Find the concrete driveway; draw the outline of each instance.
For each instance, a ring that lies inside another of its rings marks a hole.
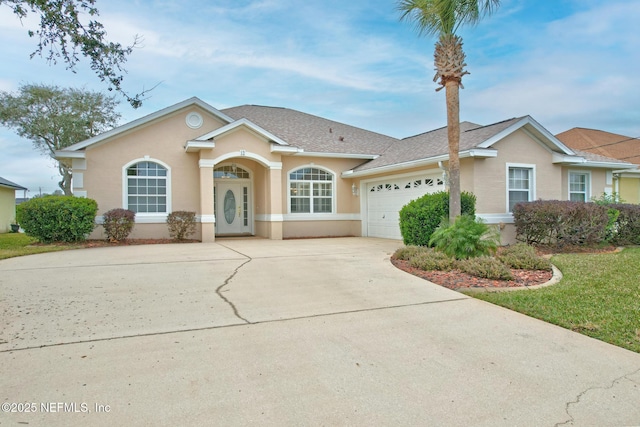
[[[280,241],[256,239],[221,240],[211,244],[182,244],[90,249],[37,255],[0,261],[0,371],[1,425],[329,425],[518,425],[527,426],[586,425],[640,425],[640,355],[465,296],[414,277],[392,267],[388,258],[401,243],[382,239],[342,238]]]

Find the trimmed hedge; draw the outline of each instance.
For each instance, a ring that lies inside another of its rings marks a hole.
[[[429,242],[433,233],[440,224],[443,218],[448,218],[449,214],[449,192],[435,192],[437,193],[428,194],[421,197],[410,202],[401,209],[399,214],[400,218],[400,228],[404,244],[406,245],[429,246]],[[461,210],[463,215],[475,216],[475,209],[476,197],[472,194],[468,192],[462,192],[461,197]]]
[[[103,226],[106,234],[109,241],[116,242],[126,240],[135,225],[135,212],[126,209],[118,208],[107,211],[103,216]]]
[[[618,245],[640,245],[640,205],[628,204],[606,204],[563,201],[534,201],[536,202],[519,203],[514,206],[513,212],[516,229],[516,239],[529,244],[557,246],[586,244],[591,245],[607,242]]]
[[[567,245],[591,245],[600,243],[606,240],[608,231],[608,224],[610,227],[609,207],[591,203],[550,200],[540,200],[532,202],[517,203],[513,209],[514,222],[516,229],[516,239],[528,244],[557,246],[561,247]]]
[[[613,227],[614,229],[614,234],[611,242],[618,245],[640,245],[640,205],[626,204],[613,204],[608,206],[609,208],[617,210],[619,214]]]
[[[32,199],[17,206],[16,219],[27,235],[31,236],[44,243],[55,242],[72,242],[85,240],[87,235],[92,232],[95,227],[95,217],[98,209],[97,202],[91,199],[71,196],[46,196]]]

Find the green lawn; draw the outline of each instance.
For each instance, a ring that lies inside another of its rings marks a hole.
[[[55,244],[31,246],[31,244],[36,242],[36,240],[21,233],[4,233],[0,235],[0,260],[13,257],[49,252],[78,248],[80,245],[68,244]]]
[[[565,254],[553,256],[552,261],[562,272],[564,277],[559,284],[538,290],[531,291],[527,290],[498,293],[477,293],[472,296],[578,332],[589,336],[640,353],[640,248],[629,248],[619,253],[603,254]]]

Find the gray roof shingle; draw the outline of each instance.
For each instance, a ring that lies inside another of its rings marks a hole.
[[[431,131],[420,134],[397,141],[380,157],[360,166],[354,170],[360,171],[434,157],[448,154],[448,143],[447,126]],[[515,118],[490,125],[484,126],[469,122],[460,122],[460,151],[468,150],[476,147],[520,120],[520,118]]]
[[[236,120],[245,118],[282,139],[292,146],[302,148],[305,152],[381,155],[392,143],[399,141],[395,138],[305,113],[287,108],[261,106],[253,105],[244,105],[221,110],[225,114]]]
[[[28,189],[24,187],[5,179],[1,177],[0,178],[0,186],[12,188],[18,190],[26,190]]]
[[[323,153],[377,155],[375,159],[367,161],[353,169],[354,173],[448,155],[448,143],[447,126],[402,139],[395,138],[298,111],[286,108],[250,105],[244,105],[221,110],[226,115],[235,120],[245,118],[285,141],[292,146],[301,148],[308,153]],[[480,146],[487,147],[491,140],[518,123],[531,123],[532,119],[527,116],[513,118],[484,126],[466,121],[460,123],[460,151],[463,152]],[[574,149],[576,154],[594,162],[619,162],[610,158]],[[555,142],[550,142],[550,146],[555,147]]]

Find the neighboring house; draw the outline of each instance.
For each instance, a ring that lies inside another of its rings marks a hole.
[[[126,208],[137,212],[133,237],[167,237],[167,213],[178,210],[196,211],[199,223],[196,238],[208,243],[218,236],[255,235],[273,239],[330,236],[367,236],[400,239],[398,212],[404,204],[424,194],[446,189],[447,128],[436,130],[401,140],[290,109],[248,105],[218,110],[195,97],[56,152],[57,158],[72,159],[74,195],[97,199],[100,215],[113,208]],[[579,155],[562,143],[528,115],[485,126],[464,122],[460,126],[461,188],[477,195],[477,213],[491,224],[501,224],[504,242],[513,241],[511,206],[518,201],[542,199],[589,199],[611,189],[613,170],[632,168],[632,164],[587,153]],[[98,228],[92,237],[101,237],[102,229]]]
[[[15,223],[16,209],[16,203],[15,190],[27,190],[26,188],[0,177],[0,233],[4,233],[10,231],[11,229],[10,225]]]
[[[582,128],[574,128],[561,133],[555,136],[562,142],[573,149],[580,150],[613,158],[640,165],[640,138],[621,135],[598,130]],[[629,203],[640,203],[640,167],[633,170],[626,169],[614,171],[614,187],[613,191],[619,194],[620,198]]]

